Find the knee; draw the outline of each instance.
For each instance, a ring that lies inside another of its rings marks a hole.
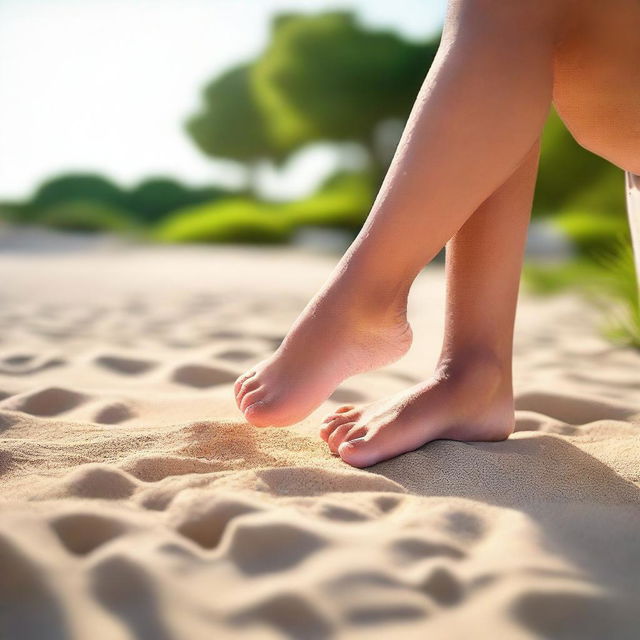
[[[513,50],[541,52],[546,51],[550,57],[562,32],[564,19],[563,6],[567,0],[450,0],[443,33],[443,44],[450,47],[454,42],[470,42],[474,47],[483,46],[488,50],[500,50],[506,47]]]
[[[450,0],[450,13],[462,19],[468,19],[480,20],[486,24],[497,23],[518,31],[524,28],[528,29],[537,27],[544,28],[551,26],[560,18],[565,0]]]

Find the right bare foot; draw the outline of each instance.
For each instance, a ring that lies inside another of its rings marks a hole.
[[[316,297],[302,313],[275,354],[248,371],[237,380],[235,386],[236,402],[248,421],[256,426],[287,426],[302,420],[327,399],[339,384],[347,377],[389,364],[404,355],[411,345],[412,333],[406,318],[406,296],[400,296],[398,301],[379,310],[376,303],[365,305],[342,292],[337,292],[330,289]]]
[[[416,449],[430,441],[438,439],[448,439],[466,441],[494,441],[506,439],[514,428],[514,411],[510,369],[489,353],[475,352],[464,358],[443,362],[433,378],[389,398],[358,409],[352,406],[341,407],[327,418],[320,436],[328,443],[330,450],[352,466],[365,467]]]

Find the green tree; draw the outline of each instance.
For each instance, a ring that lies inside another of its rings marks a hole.
[[[203,92],[201,110],[187,121],[186,126],[187,131],[200,149],[209,156],[231,159],[247,165],[249,172],[249,186],[255,186],[256,170],[260,163],[266,159],[278,157],[279,153],[268,131],[265,116],[256,99],[252,81],[251,64],[244,64],[231,69],[210,83]]]
[[[252,69],[258,99],[266,114],[269,130],[280,149],[289,152],[314,141],[324,140],[360,142],[368,150],[374,167],[380,171],[385,170],[390,158],[388,153],[380,154],[380,127],[391,120],[404,121],[437,50],[438,40],[422,44],[411,43],[391,32],[367,30],[360,26],[350,12],[332,12],[318,15],[302,15],[292,14],[281,16],[274,22],[270,45]]]

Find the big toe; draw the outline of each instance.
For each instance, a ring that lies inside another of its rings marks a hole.
[[[344,462],[355,467],[361,468],[370,466],[385,458],[385,457],[379,446],[376,438],[365,436],[343,441],[338,448],[338,454]]]
[[[285,411],[283,403],[272,397],[262,389],[260,389],[261,393],[253,397],[244,407],[243,412],[248,422],[258,427],[273,427],[288,426],[293,424],[298,421],[298,417],[293,417]]]

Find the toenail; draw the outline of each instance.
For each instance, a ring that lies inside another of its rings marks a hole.
[[[336,411],[336,413],[344,413],[352,410],[355,407],[352,405],[346,405],[339,407]]]

